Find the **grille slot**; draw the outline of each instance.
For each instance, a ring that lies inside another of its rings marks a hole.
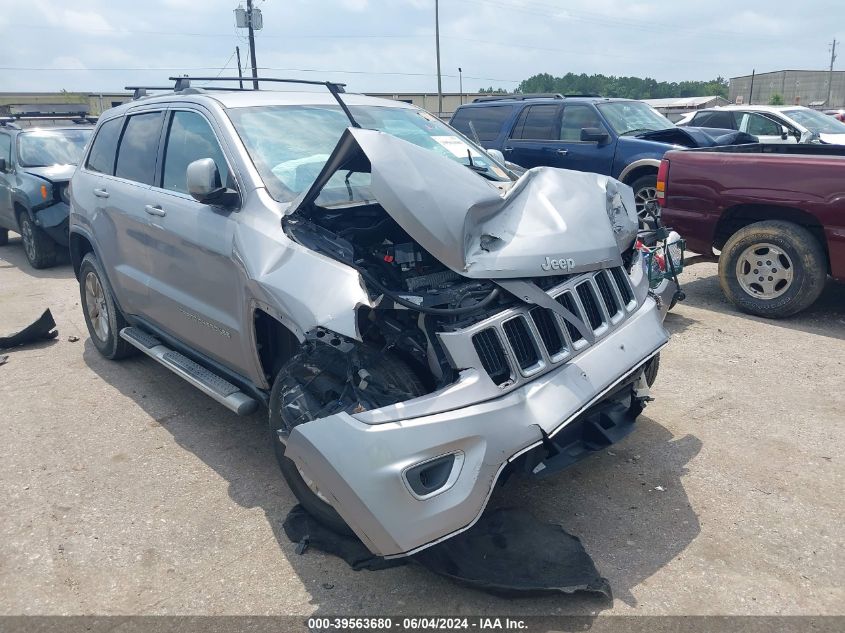
[[[621,294],[623,301],[626,305],[630,304],[634,299],[627,277],[622,268],[616,267],[610,270],[615,282],[615,283]]]
[[[515,355],[517,363],[521,369],[527,370],[536,365],[540,359],[538,351],[534,343],[534,338],[525,320],[521,316],[504,322],[503,328],[508,341]]]
[[[598,329],[604,322],[603,316],[597,298],[593,289],[588,281],[577,286],[576,290],[587,315],[590,326],[594,330]]]
[[[553,357],[561,352],[565,350],[565,341],[559,329],[553,312],[545,308],[536,307],[530,310],[530,314],[549,356]]]
[[[558,302],[575,315],[583,319],[583,316],[577,306],[570,292],[566,292],[556,298]],[[570,322],[566,320],[565,324],[570,337],[573,343],[577,342],[583,339],[583,337],[579,330]]]
[[[605,306],[609,315],[614,316],[621,310],[616,296],[611,287],[611,284],[606,272],[602,271],[597,274],[595,279]]]
[[[511,377],[511,372],[505,354],[498,336],[494,329],[488,328],[476,334],[472,337],[472,342],[485,370],[495,384],[500,385],[508,381]]]

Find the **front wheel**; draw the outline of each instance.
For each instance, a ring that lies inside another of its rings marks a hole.
[[[818,240],[803,226],[784,221],[760,221],[742,228],[729,239],[722,250],[719,261],[720,284],[725,294],[740,310],[763,317],[780,318],[793,315],[810,306],[822,292],[826,278],[827,265],[824,251]]]
[[[20,225],[22,241],[26,257],[32,267],[36,269],[42,269],[54,266],[57,260],[57,254],[56,243],[40,227],[36,226],[27,214],[22,212],[20,219]]]
[[[314,517],[329,528],[339,533],[352,534],[351,530],[331,504],[330,500],[308,476],[285,454],[287,439],[295,426],[344,411],[350,413],[380,407],[424,394],[424,389],[418,378],[404,362],[388,353],[366,346],[349,353],[342,352],[326,344],[319,344],[296,355],[283,366],[276,378],[270,396],[269,422],[276,456],[284,478],[302,506]]]
[[[656,221],[659,217],[660,211],[657,200],[657,174],[650,174],[639,177],[630,184],[634,192],[636,211],[640,221],[641,228],[645,228]]]
[[[130,355],[136,350],[133,346],[119,336],[119,331],[128,325],[116,304],[102,268],[95,255],[89,251],[83,258],[80,266],[79,277],[81,302],[86,323],[92,343],[105,358],[116,360]]]

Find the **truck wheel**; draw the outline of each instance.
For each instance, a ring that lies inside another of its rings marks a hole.
[[[81,301],[85,321],[93,344],[104,357],[115,360],[134,354],[135,348],[119,336],[120,330],[128,325],[114,301],[110,287],[95,255],[90,251],[83,258],[80,266],[79,277]]]
[[[634,194],[637,214],[640,219],[641,224],[645,221],[659,217],[660,211],[657,200],[657,191],[656,187],[657,179],[657,174],[650,174],[639,177],[631,183]]]
[[[731,236],[722,250],[719,261],[720,284],[725,294],[740,310],[763,317],[780,318],[796,314],[809,306],[818,298],[824,287],[827,268],[825,254],[821,245],[807,229],[799,225],[783,221],[760,221],[744,227]]]
[[[8,242],[8,230],[6,229],[0,229],[0,246],[5,246]]]
[[[28,215],[25,212],[20,214],[20,223],[22,241],[26,257],[32,267],[36,269],[44,269],[55,265],[57,256],[56,247],[56,243],[39,227],[34,224]]]
[[[660,357],[659,353],[647,362],[644,369],[644,373],[647,384],[650,388],[653,386],[656,380],[659,368]]]
[[[270,396],[269,421],[276,456],[284,478],[302,506],[316,519],[334,531],[347,534],[353,533],[316,484],[305,476],[291,459],[285,456],[285,441],[295,426],[344,411],[352,412],[361,408],[376,408],[421,395],[425,391],[420,381],[405,363],[389,354],[367,347],[358,350],[356,366],[362,368],[356,374],[366,381],[366,387],[354,389],[350,383],[352,365],[346,354],[326,344],[319,344],[314,348],[296,355],[283,366],[276,378]]]

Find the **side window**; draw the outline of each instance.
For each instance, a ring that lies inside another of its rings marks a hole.
[[[781,126],[769,118],[753,113],[747,113],[748,120],[746,121],[747,133],[756,136],[781,136]]]
[[[165,151],[162,188],[187,194],[186,169],[191,162],[204,158],[212,158],[217,166],[222,183],[226,184],[228,177],[228,168],[223,153],[209,124],[203,116],[196,112],[184,111],[175,111],[171,119]]]
[[[697,114],[693,119],[691,125],[695,126],[726,129],[738,129],[734,122],[734,117],[732,112],[728,111],[712,111]]]
[[[89,170],[113,176],[117,145],[124,118],[120,117],[104,122],[100,127],[95,138],[87,160],[86,166]]]
[[[502,127],[512,114],[514,106],[505,105],[501,106],[468,107],[458,110],[453,117],[450,124],[469,138],[475,140],[469,124],[471,121],[480,141],[491,141],[496,139],[499,135]]]
[[[533,105],[523,110],[516,124],[511,138],[527,140],[557,140],[556,123],[559,105]]]
[[[0,133],[0,157],[6,160],[8,166],[11,160],[11,137],[7,134]]]
[[[564,107],[560,133],[560,140],[573,141],[581,141],[581,130],[584,128],[602,128],[604,127],[598,115],[591,107],[583,105],[568,105]]]
[[[120,141],[115,172],[115,176],[145,184],[153,184],[160,131],[163,115],[161,111],[130,116]]]

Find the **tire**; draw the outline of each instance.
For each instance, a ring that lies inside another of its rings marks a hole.
[[[8,230],[6,229],[0,229],[0,246],[5,246],[8,242]]]
[[[760,221],[740,229],[726,242],[719,259],[719,272],[720,284],[725,295],[742,311],[767,318],[781,318],[793,315],[809,307],[821,295],[826,279],[827,263],[822,245],[807,229],[799,225],[783,221]]]
[[[323,524],[338,533],[349,534],[353,532],[333,507],[308,484],[294,462],[285,456],[285,444],[277,430],[288,432],[297,425],[349,409],[354,400],[341,401],[347,389],[349,366],[345,354],[327,344],[318,344],[316,348],[296,355],[282,367],[276,378],[270,395],[269,420],[275,454],[283,475],[289,487],[305,510]],[[372,385],[382,385],[408,393],[412,398],[426,392],[421,382],[405,363],[391,355],[366,347],[359,351],[359,364],[366,367],[370,375],[366,378]],[[290,398],[293,389],[297,389],[297,410],[301,413],[296,420],[284,406],[284,396]],[[377,394],[368,404],[374,407],[390,405],[397,399]],[[322,406],[326,399],[333,400],[332,405]]]
[[[658,353],[647,362],[644,369],[644,376],[649,387],[653,386],[656,380],[659,368],[660,360],[660,354]]]
[[[26,212],[21,212],[19,219],[22,241],[27,259],[32,267],[36,269],[43,269],[55,266],[57,259],[57,245],[40,227],[36,226]]]
[[[103,356],[112,360],[117,360],[131,355],[135,352],[135,348],[119,336],[120,330],[128,325],[123,315],[115,303],[111,289],[99,261],[93,253],[89,251],[83,258],[80,266],[79,277],[81,303],[85,320],[92,343]]]
[[[655,173],[642,176],[633,181],[630,185],[634,192],[635,202],[637,206],[637,214],[640,219],[641,227],[643,222],[651,218],[659,217],[659,210],[656,199],[656,191],[657,175]],[[648,200],[652,203],[646,210]]]

